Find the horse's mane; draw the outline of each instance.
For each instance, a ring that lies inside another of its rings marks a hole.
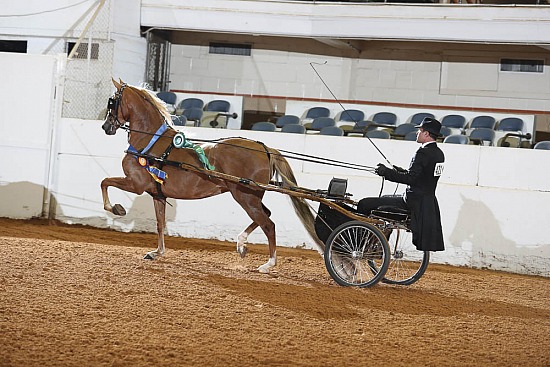
[[[153,94],[154,92],[147,89],[135,86],[128,85],[127,87],[133,89],[136,93],[140,94],[143,98],[147,100],[155,107],[159,110],[159,111],[165,118],[168,123],[171,123],[172,121],[171,117],[168,111],[164,102],[155,95]]]

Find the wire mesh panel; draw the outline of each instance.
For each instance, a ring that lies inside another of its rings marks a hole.
[[[58,38],[45,50],[45,54],[57,54],[64,53],[69,56],[66,67],[62,113],[63,117],[87,119],[102,119],[106,105],[106,101],[112,92],[111,78],[113,67],[114,43],[110,38],[111,20],[111,0],[103,0],[95,2],[77,19],[73,25],[63,36]]]

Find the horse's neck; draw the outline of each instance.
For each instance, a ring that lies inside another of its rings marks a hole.
[[[130,130],[131,130],[129,142],[132,146],[139,150],[144,149],[149,143],[153,139],[154,135],[165,122],[163,117],[160,112],[151,108],[142,108],[141,111],[135,111],[130,118]]]

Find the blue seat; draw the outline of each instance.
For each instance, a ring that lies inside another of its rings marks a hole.
[[[497,128],[498,131],[521,131],[523,130],[524,122],[522,119],[514,117],[509,117],[511,118],[505,118],[501,120],[500,121]]]
[[[409,133],[413,132],[416,134],[417,129],[415,124],[409,123],[405,123],[397,126],[391,135],[393,136],[391,137],[403,139]]]
[[[171,116],[172,120],[172,123],[176,126],[185,126],[187,122],[187,118],[184,116],[179,116],[173,115]]]
[[[375,130],[376,128],[377,127],[373,126],[373,122],[368,120],[362,120],[364,121],[359,121],[355,124],[351,130],[344,130],[347,135],[361,134],[363,137],[366,132],[371,130]]]
[[[451,114],[443,117],[441,121],[441,125],[449,128],[452,130],[453,134],[460,134],[464,133],[464,131],[466,123],[466,119],[464,116],[455,114]]]
[[[484,115],[482,116],[476,116],[472,121],[469,126],[471,129],[480,128],[485,128],[494,129],[496,124],[496,120],[495,118],[491,116]]]
[[[463,144],[465,145],[469,144],[470,140],[468,136],[460,134],[455,134],[457,135],[450,135],[444,138],[443,143],[459,144]]]
[[[177,95],[173,92],[165,91],[161,91],[156,94],[158,98],[165,102],[166,104],[174,106],[176,102],[177,98]]]
[[[369,138],[390,139],[391,136],[389,132],[384,130],[370,130],[364,135]]]
[[[483,143],[487,142],[490,146],[494,145],[495,133],[496,132],[492,129],[486,128],[479,128],[472,130],[472,131],[469,136],[470,140],[470,141],[474,141],[475,142],[480,144],[478,145],[486,145]]]
[[[408,141],[416,141],[417,137],[417,131],[411,131],[404,136],[403,140]]]
[[[441,137],[444,138],[448,136],[453,135],[453,132],[451,128],[444,126],[442,126],[440,130]]]
[[[176,110],[178,114],[178,111],[180,115],[185,110],[191,108],[197,108],[202,109],[204,106],[204,102],[202,99],[196,98],[185,98],[178,104]]]
[[[350,122],[352,122],[351,126],[358,122],[364,120],[364,112],[356,109],[346,109],[340,113],[338,118],[337,121],[337,125],[347,124],[345,123]]]
[[[273,123],[265,121],[261,121],[263,122],[257,122],[253,124],[251,130],[256,131],[265,131],[272,132],[276,131],[276,125]]]
[[[281,132],[288,133],[294,133],[305,134],[306,130],[304,126],[300,124],[286,124],[281,128]]]
[[[319,117],[329,117],[330,115],[330,111],[328,108],[319,106],[317,107],[313,107],[307,110],[304,119],[312,119],[312,120]]]
[[[229,112],[230,107],[230,103],[228,101],[224,100],[213,100],[208,103],[206,107],[206,111],[225,112]]]
[[[425,112],[420,112],[415,114],[411,117],[410,122],[411,123],[415,125],[419,125],[424,119],[425,118],[435,118],[434,114]]]
[[[290,124],[298,124],[300,123],[300,119],[298,116],[292,115],[283,115],[279,117],[276,122],[276,126],[279,128],[281,128],[285,125]]]
[[[374,114],[372,118],[371,119],[375,124],[382,125],[390,126],[395,126],[397,122],[397,117],[394,113],[388,112],[381,112]]]
[[[344,131],[339,127],[335,126],[329,126],[322,128],[320,131],[320,135],[340,136],[342,136],[344,135]]]
[[[330,117],[316,117],[311,124],[305,124],[306,130],[310,130],[319,131],[323,128],[329,126],[335,126],[335,123],[336,124],[334,119]]]
[[[165,91],[161,91],[156,94],[156,96],[164,102],[167,106],[168,112],[170,113],[174,113],[176,109],[175,104],[177,99],[177,95],[173,92]]]
[[[537,142],[534,146],[533,149],[548,150],[550,150],[550,141],[539,141],[541,142]]]
[[[188,121],[193,121],[195,126],[198,126],[203,115],[203,111],[202,108],[198,108],[192,107],[193,108],[188,108],[184,110],[181,116],[185,117]]]

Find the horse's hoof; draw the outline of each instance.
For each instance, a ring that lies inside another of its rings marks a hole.
[[[260,273],[265,274],[269,274],[270,271],[269,268],[262,265],[263,266],[258,267],[257,271]]]
[[[244,246],[240,248],[237,251],[239,254],[241,258],[245,258],[247,254],[248,250],[248,248]]]
[[[126,211],[123,206],[119,204],[115,204],[112,209],[112,213],[119,216],[124,216],[126,215]]]
[[[154,260],[155,258],[155,257],[148,253],[144,256],[145,261],[146,260]]]

